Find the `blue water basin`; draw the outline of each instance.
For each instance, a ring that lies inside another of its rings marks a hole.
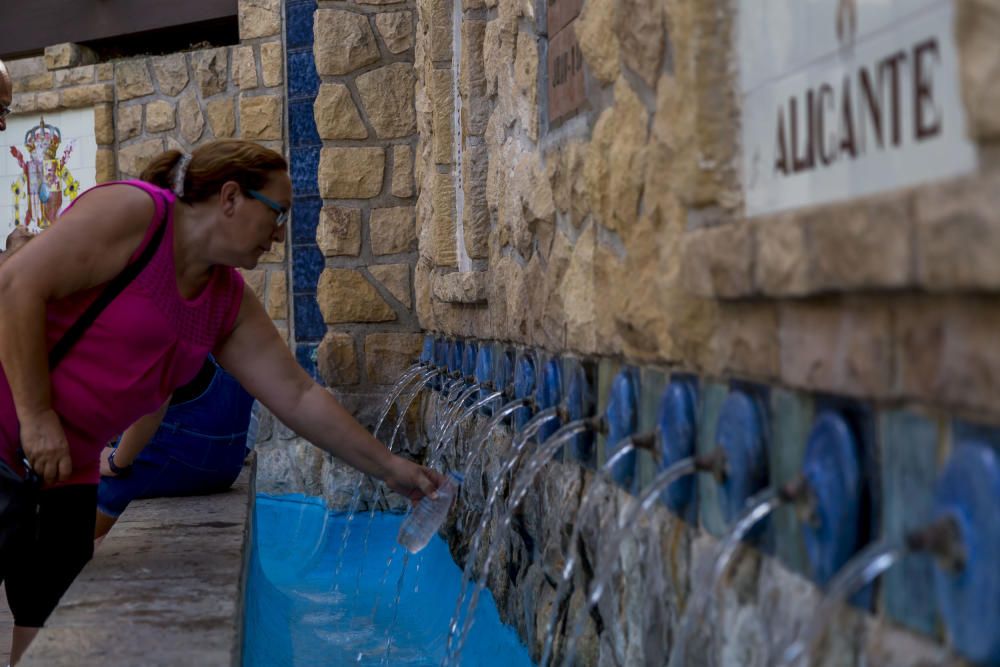
[[[378,512],[370,523],[368,513],[355,514],[345,540],[346,515],[327,511],[319,498],[257,495],[250,569],[244,601],[244,667],[267,667],[341,665],[439,666],[445,654],[448,628],[459,594],[462,572],[454,562],[444,540],[437,536],[418,554],[409,556],[395,541],[403,516]],[[459,661],[462,666],[480,667],[532,665],[529,655],[513,629],[501,622],[490,592],[485,590],[475,612],[475,622]]]

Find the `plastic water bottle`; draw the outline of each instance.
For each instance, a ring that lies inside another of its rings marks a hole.
[[[399,531],[397,541],[411,553],[416,553],[423,549],[437,532],[446,519],[452,501],[463,479],[461,474],[451,471],[447,476],[444,483],[437,489],[437,499],[426,496],[418,502],[411,513],[404,521]]]

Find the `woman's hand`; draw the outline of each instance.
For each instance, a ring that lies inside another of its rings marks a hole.
[[[383,480],[389,488],[415,503],[427,496],[436,497],[436,491],[445,481],[445,477],[440,473],[427,467],[421,466],[401,457],[393,455],[388,467],[388,471]]]
[[[52,409],[40,413],[34,417],[21,421],[20,428],[21,445],[34,472],[48,484],[68,479],[72,471],[72,463],[68,442],[58,416]]]
[[[111,469],[108,461],[115,448],[109,445],[102,450],[100,457],[100,476],[113,477],[118,476]]]

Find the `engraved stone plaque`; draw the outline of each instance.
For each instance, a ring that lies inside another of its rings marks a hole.
[[[548,0],[547,15],[547,29],[549,35],[556,35],[567,25],[580,14],[582,6],[582,0]]]
[[[585,90],[582,53],[577,40],[574,27],[574,22],[572,21],[550,40],[547,60],[548,76],[548,117],[550,122],[567,118],[576,112],[585,102]]]

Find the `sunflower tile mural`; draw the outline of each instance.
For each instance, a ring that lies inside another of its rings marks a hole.
[[[0,233],[4,238],[16,225],[24,225],[33,231],[39,231],[51,225],[62,211],[85,189],[96,183],[96,146],[93,109],[85,109],[42,114],[27,114],[9,117],[7,131],[0,135]]]

